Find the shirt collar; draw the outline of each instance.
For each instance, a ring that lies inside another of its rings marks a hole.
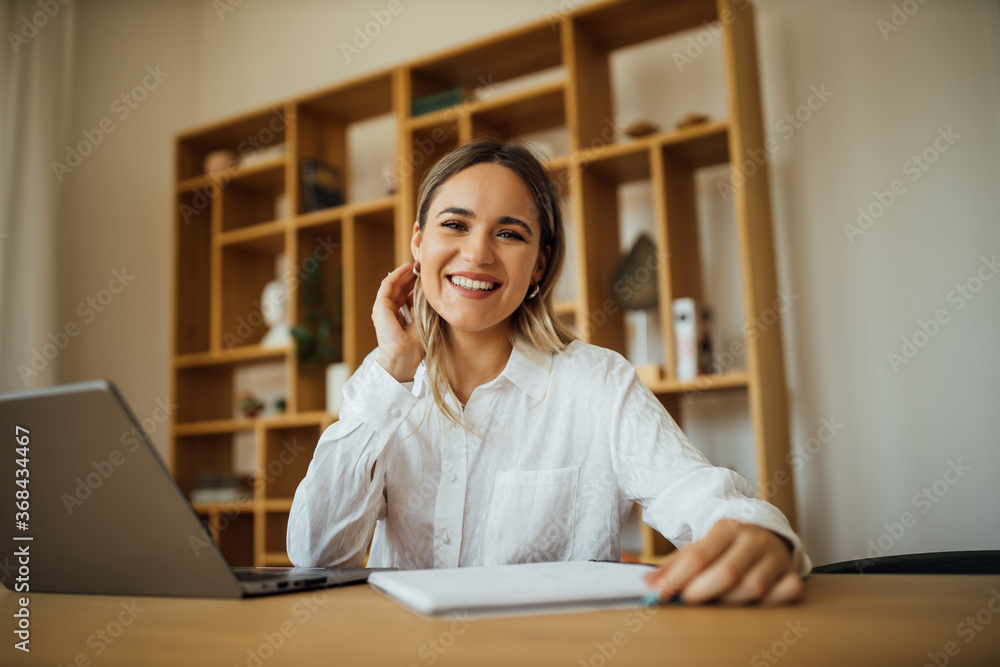
[[[538,403],[542,400],[546,392],[551,370],[552,354],[542,352],[530,346],[518,343],[513,348],[507,363],[499,377],[505,378],[527,394]],[[415,374],[413,385],[417,389],[417,393],[427,386],[427,380],[426,359],[420,363]]]
[[[542,400],[546,392],[550,374],[552,357],[551,353],[544,353],[532,347],[517,343],[512,350],[510,357],[501,375],[530,396],[538,403]]]

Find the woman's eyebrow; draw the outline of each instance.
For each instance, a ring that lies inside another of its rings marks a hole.
[[[476,219],[475,212],[459,207],[449,207],[443,209],[438,212],[437,217],[447,214],[461,216],[470,219]],[[510,216],[501,216],[497,221],[500,225],[507,224],[518,226],[526,230],[528,234],[533,236],[533,232],[530,226],[525,222],[517,218]]]

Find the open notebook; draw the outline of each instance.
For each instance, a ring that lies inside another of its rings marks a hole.
[[[494,614],[578,611],[598,608],[642,605],[650,589],[643,579],[651,567],[634,564],[586,561],[571,561],[492,566],[382,572],[371,573],[368,581],[373,588],[418,613],[432,615],[464,612],[487,615]]]

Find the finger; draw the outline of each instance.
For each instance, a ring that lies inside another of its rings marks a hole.
[[[767,536],[756,533],[740,533],[729,545],[725,552],[708,567],[696,574],[682,590],[682,594],[686,603],[700,603],[716,599],[738,587],[751,569],[768,554],[768,545]],[[775,571],[780,568],[775,563]]]
[[[786,604],[799,601],[804,597],[805,591],[805,583],[798,573],[793,571],[789,571],[776,582],[762,601],[763,604]]]
[[[376,303],[380,302],[386,307],[394,311],[403,306],[411,294],[416,278],[409,269],[410,264],[407,263],[390,272],[382,282],[376,295]]]
[[[763,600],[769,593],[777,582],[788,570],[788,560],[775,553],[767,553],[750,567],[740,580],[737,585],[721,596],[720,601],[727,604],[748,604]]]
[[[677,551],[669,561],[665,561],[660,572],[651,583],[660,593],[661,600],[668,599],[681,592],[695,576],[706,569],[727,549],[734,539],[734,533],[725,522],[718,522],[703,539],[689,544]]]

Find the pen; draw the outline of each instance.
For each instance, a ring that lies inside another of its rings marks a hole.
[[[642,599],[643,606],[648,607],[655,607],[661,605],[679,605],[683,604],[683,600],[680,594],[678,594],[666,601],[661,603],[659,599],[659,594],[656,592],[648,592]]]

